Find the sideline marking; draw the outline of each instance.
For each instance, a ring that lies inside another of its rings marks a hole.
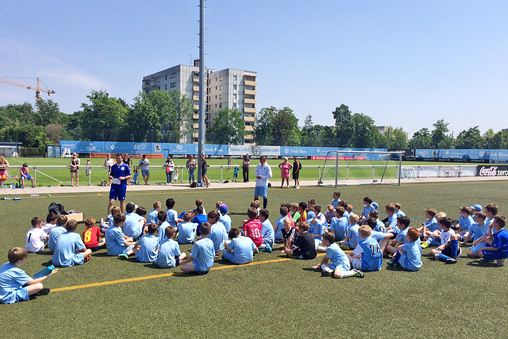
[[[52,288],[50,292],[60,292],[81,289],[111,285],[132,282],[155,279],[167,277],[170,277],[174,275],[180,275],[186,273],[178,271],[179,272],[173,272],[154,275],[123,279],[94,283],[79,285],[57,288]],[[240,265],[234,265],[234,264],[217,267],[212,267],[209,271],[216,271],[226,269],[236,268],[240,268],[248,266],[252,266],[264,264],[274,263],[293,260],[298,260],[291,258],[281,258],[273,260],[268,260],[256,262],[252,262],[248,264]],[[326,255],[323,253],[318,253],[316,257],[320,257]],[[352,251],[344,251],[348,253]]]

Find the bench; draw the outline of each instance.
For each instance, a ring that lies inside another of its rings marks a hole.
[[[445,177],[460,177],[462,173],[462,171],[456,170],[448,170],[450,171],[445,171]]]
[[[2,182],[2,186],[7,180],[17,180],[18,184],[17,183],[17,187],[21,187],[21,177],[17,176],[8,176],[4,179],[6,180]]]

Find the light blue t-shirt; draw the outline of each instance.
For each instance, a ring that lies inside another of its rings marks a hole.
[[[349,260],[347,256],[344,252],[336,243],[332,243],[331,245],[327,247],[326,254],[326,255],[334,265],[341,268],[346,271],[350,270],[350,264]]]
[[[26,288],[23,288],[23,285],[32,280],[23,270],[8,262],[0,266],[0,302],[6,304],[11,304],[23,300],[28,300],[29,297]]]
[[[364,271],[377,271],[381,269],[383,261],[382,255],[382,251],[380,250],[379,245],[373,238],[369,237],[361,239],[358,244],[362,249],[363,251],[361,259],[361,269]]]
[[[172,209],[168,209],[167,211],[166,209],[167,217],[166,221],[168,222],[170,226],[174,226],[175,227],[177,223],[178,214],[176,210]]]
[[[368,217],[371,212],[375,211],[375,210],[374,206],[370,205],[371,206],[364,205],[363,211],[363,215],[365,218],[369,218]]]
[[[416,240],[416,241],[403,244],[402,247],[403,252],[399,260],[399,263],[404,269],[412,271],[417,271],[422,267],[421,254],[422,252],[420,239]]]
[[[123,231],[126,236],[134,238],[138,238],[141,236],[143,227],[140,225],[140,221],[144,218],[133,212],[131,213],[126,213],[125,216],[126,217],[123,228]]]
[[[179,232],[178,237],[178,242],[181,244],[189,244],[194,242],[195,241],[197,225],[196,223],[186,222],[182,222],[178,224],[177,228]]]
[[[145,263],[154,262],[157,257],[157,252],[159,243],[158,241],[158,237],[152,234],[147,234],[142,236],[138,242],[140,246],[139,251],[136,253],[135,258],[137,261]]]
[[[347,219],[348,227],[349,229],[350,225],[351,227],[349,219],[350,213],[346,211],[344,211],[343,216],[344,217]]]
[[[276,224],[277,230],[274,235],[275,240],[278,241],[282,241],[282,230],[284,226],[283,223],[283,219],[287,217],[285,216],[281,216],[277,219]]]
[[[206,238],[202,238],[195,243],[190,256],[194,258],[193,262],[196,271],[201,272],[208,272],[213,265],[215,253],[214,249],[214,245],[211,239]]]
[[[170,268],[176,266],[176,258],[181,254],[179,246],[177,242],[172,239],[166,239],[161,245],[159,249],[157,258],[155,262],[156,265],[161,268]]]
[[[263,239],[263,244],[267,244],[271,247],[273,247],[274,241],[275,240],[274,235],[274,231],[273,226],[268,218],[262,224],[261,234]]]
[[[376,227],[374,229],[375,231],[385,233],[387,232],[386,228],[384,224],[381,220],[378,219],[377,222]]]
[[[389,227],[393,227],[391,228],[399,232],[399,230],[397,226],[397,216],[394,214],[390,216],[388,216],[388,223],[387,228]]]
[[[154,209],[150,211],[147,216],[147,223],[153,223],[158,224],[158,213],[159,211],[155,209]]]
[[[105,238],[108,255],[117,255],[123,253],[127,247],[126,248],[124,234],[121,228],[117,226],[112,226],[114,227],[109,227],[105,234]]]
[[[72,232],[66,232],[61,234],[56,245],[54,253],[52,257],[52,262],[55,266],[60,267],[70,267],[76,265],[83,264],[84,260],[83,253],[77,253],[86,248],[79,234]]]
[[[407,226],[405,229],[400,231],[395,238],[397,242],[404,244],[408,242],[407,238],[406,237],[407,233],[409,229]]]
[[[231,243],[228,245],[228,249],[233,251],[233,255],[239,264],[243,264],[251,262],[253,259],[253,251],[256,247],[251,238],[242,236],[232,239]]]
[[[371,232],[371,237],[379,243],[386,238],[386,233],[380,232],[373,230]]]
[[[320,221],[316,219],[316,222],[312,223],[308,218],[307,222],[309,225],[310,226],[309,233],[313,234],[315,236],[320,236],[324,233],[324,229],[323,225]]]
[[[339,218],[333,217],[330,224],[330,229],[335,235],[335,241],[339,241],[343,240],[346,236],[346,232],[348,227],[348,222],[347,218],[343,216],[343,217]]]
[[[353,224],[347,231],[347,238],[349,238],[349,246],[352,248],[356,248],[356,247],[358,244],[359,235],[358,233],[359,225],[357,224]]]
[[[165,229],[169,226],[170,226],[167,221],[165,221],[161,223],[158,230],[158,236],[159,242],[161,245],[163,241],[167,239],[166,235],[165,234]]]
[[[56,243],[60,235],[66,232],[66,229],[62,226],[56,226],[52,228],[49,234],[48,247],[51,251],[54,251],[56,246]]]
[[[211,230],[209,235],[208,238],[213,242],[214,246],[215,253],[225,249],[224,241],[228,240],[228,236],[226,232],[226,230],[223,224],[219,222],[217,222],[211,226]]]
[[[429,219],[426,220],[425,225],[429,231],[433,232],[437,230],[437,231],[441,231],[441,228],[435,217],[429,220]]]
[[[396,211],[395,214],[397,217],[405,216],[405,213],[403,211],[399,210],[400,211]]]
[[[228,234],[231,229],[231,217],[229,215],[225,214],[226,215],[222,215],[219,219],[219,223],[220,221],[224,226]]]
[[[336,200],[332,199],[331,204],[334,208],[335,209],[337,208],[340,201],[341,201],[340,199]]]

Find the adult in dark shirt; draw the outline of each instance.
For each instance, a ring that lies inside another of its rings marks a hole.
[[[294,161],[292,169],[292,175],[295,182],[295,184],[294,188],[300,188],[299,185],[299,173],[302,167],[302,166],[297,157],[295,155],[294,160]]]
[[[283,251],[287,254],[294,256],[298,259],[305,259],[303,260],[314,259],[317,255],[316,248],[314,238],[312,234],[308,232],[310,225],[306,222],[299,222],[296,227],[297,232],[299,234],[294,243],[295,249],[291,249],[287,248]]]
[[[208,167],[207,162],[203,153],[200,156],[201,160],[201,164],[202,174],[203,186],[204,184],[207,189],[208,187],[210,182],[208,177],[207,176],[207,171]]]
[[[243,171],[243,176],[244,182],[248,182],[249,180],[249,175],[250,157],[248,153],[243,157],[242,169]]]

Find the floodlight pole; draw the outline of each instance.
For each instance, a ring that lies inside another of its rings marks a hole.
[[[337,151],[336,156],[336,164],[335,181],[335,187],[339,186],[338,185],[338,166],[339,158],[339,154]]]
[[[399,169],[398,182],[398,186],[400,186],[401,182],[402,166],[401,168],[402,157],[402,153],[399,153]]]
[[[205,102],[204,98],[205,92],[205,62],[204,58],[205,42],[204,36],[205,24],[205,0],[200,0],[200,42],[199,47],[200,51],[199,66],[199,115],[198,146],[198,176],[197,178],[198,182],[202,182],[202,165],[201,154],[204,154],[205,148]]]

